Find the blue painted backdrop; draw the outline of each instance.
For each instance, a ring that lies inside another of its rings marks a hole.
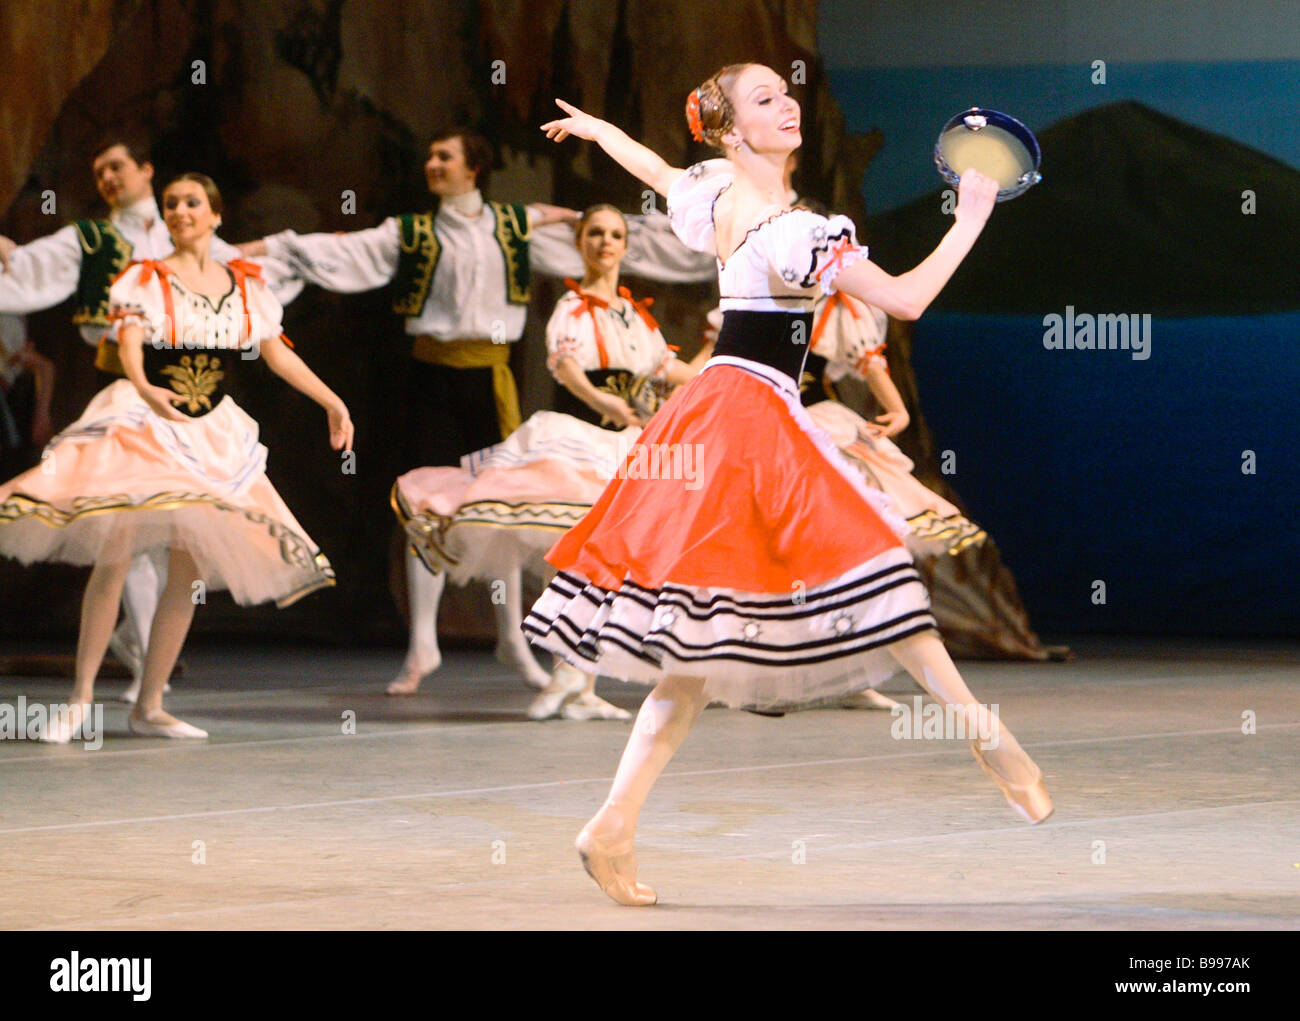
[[[1035,624],[1043,630],[1222,635],[1300,635],[1300,470],[1300,297],[1293,315],[1155,320],[1150,360],[1136,361],[1123,351],[1047,351],[1041,318],[930,314],[917,323],[913,358],[923,408],[938,445],[955,455],[954,485],[976,519],[994,535],[1019,583]],[[1106,86],[1091,84],[1088,63],[945,67],[832,66],[828,72],[851,131],[883,130],[886,143],[862,182],[868,211],[883,212],[939,187],[930,156],[937,130],[949,116],[973,104],[1004,109],[1040,131],[1056,121],[1117,100],[1133,99],[1199,127],[1234,139],[1300,167],[1300,60],[1164,61],[1156,63],[1108,62]],[[1093,602],[1095,581],[1105,582],[1105,604]],[[1254,451],[1255,474],[1243,473],[1245,451]],[[1051,153],[1046,152],[1042,173],[1052,174]]]

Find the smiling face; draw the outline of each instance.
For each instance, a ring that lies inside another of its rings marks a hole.
[[[92,164],[92,171],[98,192],[110,208],[115,210],[128,207],[148,197],[151,193],[154,171],[152,164],[148,162],[139,165],[130,155],[125,145],[117,144],[106,149],[95,158]]]
[[[456,135],[433,143],[429,146],[429,156],[424,167],[427,185],[431,193],[444,197],[469,193],[476,188],[477,169],[468,165],[462,139]]]
[[[163,217],[176,249],[193,248],[206,239],[221,223],[221,215],[214,211],[207,192],[200,182],[182,179],[173,182],[164,190],[162,206]]]
[[[612,269],[616,270],[627,250],[627,228],[623,217],[616,211],[609,209],[599,209],[588,214],[583,221],[576,240],[576,244],[588,273],[597,276],[603,275]]]
[[[744,69],[727,92],[734,111],[734,128],[721,139],[731,148],[741,141],[757,153],[788,153],[797,148],[802,140],[800,132],[801,116],[799,104],[789,95],[787,83],[771,69],[763,65],[751,64]]]

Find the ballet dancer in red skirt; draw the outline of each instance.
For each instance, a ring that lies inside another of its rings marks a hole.
[[[672,227],[688,246],[717,255],[723,323],[711,361],[660,409],[592,510],[546,556],[558,572],[524,622],[530,640],[587,672],[655,685],[639,712],[607,800],[576,840],[585,868],[607,895],[623,905],[653,905],[657,894],[636,879],[633,833],[650,788],[708,702],[767,710],[843,698],[903,668],[937,700],[959,708],[976,759],[1026,822],[1039,823],[1053,811],[1040,770],[996,715],[975,701],[937,634],[925,587],[903,542],[907,528],[884,494],[869,487],[802,407],[798,390],[817,296],[841,291],[905,320],[918,318],[973,246],[996,201],[997,182],[970,171],[961,180],[954,224],[933,252],[913,270],[892,277],[868,260],[850,219],[790,207],[783,177],[787,156],[801,144],[801,111],[780,75],[760,64],[726,66],[691,94],[686,111],[694,135],[726,156],[678,170],[614,126],[557,99],[566,116],[542,126],[557,143],[570,135],[594,141],[629,172],[667,197]]]

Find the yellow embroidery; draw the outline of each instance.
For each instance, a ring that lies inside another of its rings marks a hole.
[[[220,369],[220,359],[202,353],[192,358],[187,355],[182,357],[178,365],[168,366],[162,369],[162,374],[169,377],[172,389],[186,399],[186,407],[193,415],[202,407],[212,410],[210,395],[216,391],[219,381],[226,375]]]
[[[604,383],[598,386],[599,390],[610,393],[621,398],[645,419],[649,419],[667,399],[669,386],[665,381],[649,376],[634,377],[626,371],[620,371],[607,376]],[[606,415],[602,420],[602,425],[607,424],[610,420]]]

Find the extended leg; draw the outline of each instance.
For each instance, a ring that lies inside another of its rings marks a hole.
[[[620,903],[639,906],[655,903],[654,891],[635,880],[634,834],[639,814],[653,784],[676,751],[709,700],[703,694],[704,678],[669,677],[656,686],[640,709],[606,802],[578,836],[577,847],[589,873],[609,896]]]
[[[934,633],[925,633],[908,638],[889,647],[902,666],[937,700],[946,704],[965,707],[968,734],[990,735],[988,740],[972,740],[972,749],[978,762],[1000,786],[1012,807],[1028,821],[1034,823],[1042,821],[1052,812],[1051,800],[1041,782],[1042,773],[999,717],[975,700],[941,641]]]
[[[435,671],[441,665],[441,656],[437,640],[436,626],[438,609],[446,580],[444,572],[432,573],[415,554],[409,553],[406,559],[407,586],[410,620],[410,634],[408,652],[402,668],[397,677],[387,686],[386,693],[392,695],[408,695],[416,692],[424,676]]]

